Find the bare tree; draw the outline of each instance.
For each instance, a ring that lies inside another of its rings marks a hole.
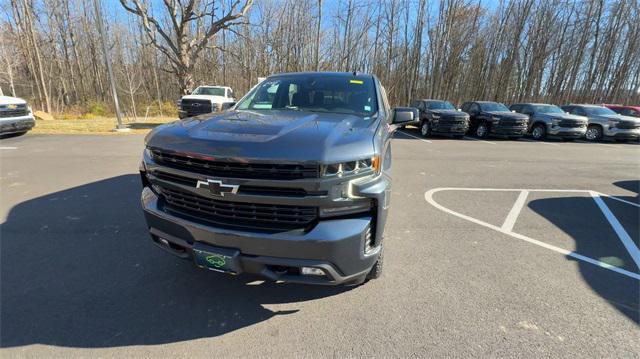
[[[280,72],[321,70],[330,71],[362,71],[376,74],[385,86],[392,104],[399,105],[419,97],[441,98],[457,103],[472,99],[498,100],[507,103],[514,101],[624,103],[640,103],[640,4],[637,0],[499,0],[488,6],[484,0],[347,0],[334,1],[262,0],[254,2],[245,0],[122,0],[128,10],[121,6],[105,8],[106,43],[114,59],[112,66],[123,111],[132,114],[138,109],[155,104],[167,114],[173,101],[195,84],[219,84],[232,86],[238,96],[256,84],[257,78]],[[113,105],[109,104],[107,73],[91,0],[11,0],[0,3],[0,85],[4,91],[27,99],[37,108],[47,108],[47,97],[53,112],[113,112]]]
[[[254,0],[246,0],[240,7],[240,0],[234,0],[230,7],[221,16],[217,16],[216,12],[218,8],[214,2],[202,2],[198,0],[164,0],[166,14],[170,22],[170,26],[163,26],[162,22],[153,15],[147,3],[140,0],[120,0],[121,5],[128,11],[140,17],[150,42],[170,60],[173,72],[177,77],[181,93],[185,94],[194,87],[193,69],[196,61],[202,50],[210,45],[210,40],[220,31],[244,23],[239,20],[246,15]],[[156,32],[162,40],[155,36]]]

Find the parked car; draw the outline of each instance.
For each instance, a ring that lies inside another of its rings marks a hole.
[[[640,118],[640,106],[635,106],[615,105],[603,105],[606,107],[621,115]]]
[[[612,138],[618,140],[638,140],[640,137],[640,119],[633,117],[620,115],[610,109],[597,105],[574,104],[570,105],[562,106],[562,109],[572,114],[588,117],[588,127],[584,137],[590,141],[598,141],[604,138]]]
[[[527,131],[529,118],[528,116],[510,111],[504,104],[495,102],[483,101],[466,102],[462,106],[462,110],[470,115],[470,120],[469,133],[475,134],[479,138],[487,137],[491,135],[507,137],[514,139],[522,137]]]
[[[391,187],[391,139],[394,127],[413,121],[419,114],[414,108],[390,109],[384,88],[375,76],[349,73],[293,73],[270,76],[241,99],[233,109],[222,113],[191,118],[158,127],[147,136],[141,169],[143,187],[142,204],[152,240],[166,250],[183,258],[193,258],[198,266],[220,272],[258,274],[274,280],[315,284],[358,284],[381,275],[383,259],[383,238]]]
[[[543,140],[548,136],[560,137],[567,140],[581,138],[585,135],[587,128],[588,121],[587,117],[574,115],[567,113],[557,106],[549,104],[533,103],[519,103],[510,106],[510,110],[518,112],[529,116],[529,127],[528,131],[535,140]]]
[[[31,110],[26,101],[20,98],[5,96],[0,96],[0,135],[7,135],[11,134],[20,135],[25,133],[32,129],[35,125],[34,117]]]
[[[235,100],[233,91],[230,87],[224,86],[199,86],[190,94],[182,97],[178,104],[178,111],[180,119],[224,110],[229,108],[235,104]]]
[[[422,136],[427,137],[433,134],[451,135],[457,137],[463,137],[469,128],[469,116],[468,114],[456,109],[454,105],[447,101],[426,99],[416,100],[411,102],[411,107],[417,108],[420,114],[418,119],[412,123],[420,129]]]

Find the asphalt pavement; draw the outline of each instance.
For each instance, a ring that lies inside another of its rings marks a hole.
[[[393,141],[393,192],[385,243],[385,266],[382,278],[358,287],[319,287],[265,282],[255,277],[236,277],[201,270],[154,247],[149,240],[139,203],[140,185],[137,170],[143,146],[143,136],[30,135],[0,140],[0,356],[5,357],[439,357],[636,357],[640,351],[640,232],[640,146],[636,143],[547,142],[434,138],[423,140],[413,128],[398,133]]]

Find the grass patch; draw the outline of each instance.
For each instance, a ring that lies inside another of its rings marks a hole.
[[[95,118],[58,119],[51,121],[45,121],[37,120],[36,125],[31,132],[35,134],[116,134],[112,131],[116,126],[117,121],[115,117],[97,117]],[[145,134],[155,127],[162,124],[178,119],[174,117],[155,117],[153,118],[141,119],[137,122],[133,123],[126,123],[132,130],[125,133],[134,134]]]

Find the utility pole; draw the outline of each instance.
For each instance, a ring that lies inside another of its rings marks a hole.
[[[108,49],[103,25],[102,13],[101,9],[100,0],[93,0],[96,14],[96,19],[103,49],[104,59],[107,69],[110,82],[111,90],[114,103],[117,120],[117,125],[114,131],[122,132],[126,132],[130,129],[123,125],[121,115],[117,93],[115,80],[112,69],[111,64],[108,53]]]

